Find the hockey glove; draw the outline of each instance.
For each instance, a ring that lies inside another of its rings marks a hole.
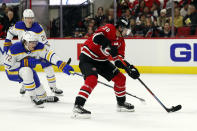
[[[40,63],[40,60],[38,59],[36,59],[32,57],[27,57],[21,60],[21,67],[28,67],[35,68],[36,66],[36,64]]]
[[[74,71],[74,69],[68,64],[65,63],[67,62],[59,61],[58,61],[56,65],[57,65],[59,69],[63,71],[65,73],[69,75],[71,74],[70,71]]]
[[[110,46],[110,51],[109,52],[112,57],[114,57],[118,55],[118,50],[117,46]]]
[[[120,60],[116,60],[118,61],[115,61],[115,65],[119,68],[125,69],[125,70],[128,74],[128,75],[134,79],[135,79],[139,78],[140,74],[138,70],[137,71],[137,67],[136,69],[133,65],[129,65],[131,64],[125,60],[124,61],[127,65],[126,67]]]
[[[135,79],[139,78],[140,74],[138,70],[137,71],[137,67],[136,69],[133,65],[128,65],[126,69],[125,70],[128,74],[128,75],[134,79]]]

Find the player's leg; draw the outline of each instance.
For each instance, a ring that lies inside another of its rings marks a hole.
[[[81,71],[84,76],[84,81],[85,79],[83,86],[81,87],[79,92],[75,100],[73,111],[73,117],[78,118],[90,118],[91,112],[83,108],[83,107],[89,96],[97,84],[97,74],[96,67],[92,63],[87,60],[84,61],[80,56],[80,62],[79,66]],[[86,57],[84,58],[89,59],[85,56],[82,57]]]
[[[111,81],[111,79],[114,83],[114,91],[116,96],[117,104],[117,110],[120,111],[134,111],[134,106],[131,104],[126,102],[126,87],[125,89],[126,77],[118,70],[119,69],[110,62],[108,61],[103,63],[105,65],[104,67],[102,66],[99,67],[98,73],[109,81]]]
[[[44,91],[37,91],[37,89],[35,89],[40,87],[40,82],[38,77],[36,73],[34,73],[32,69],[29,67],[22,67],[21,69],[20,67],[19,74],[19,75],[23,81],[23,83],[25,90],[29,92],[30,97],[32,101],[33,102],[39,107],[45,107],[43,106],[44,102],[42,98],[45,98],[46,96],[46,92]]]
[[[52,92],[56,95],[62,95],[63,93],[63,91],[62,90],[57,88],[56,85],[56,79],[53,67],[52,67],[51,63],[47,62],[46,60],[42,60],[41,62],[42,68],[43,68],[45,73],[46,73],[47,81],[48,79],[48,84]]]

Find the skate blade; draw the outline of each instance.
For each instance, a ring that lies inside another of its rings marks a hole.
[[[90,119],[91,118],[91,114],[85,114],[73,113],[73,116],[72,114],[71,118],[76,119]]]
[[[117,108],[117,112],[134,112],[136,110],[134,109],[129,109],[121,108]]]

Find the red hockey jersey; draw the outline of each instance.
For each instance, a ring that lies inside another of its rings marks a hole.
[[[102,34],[111,41],[112,45],[117,46],[118,48],[118,54],[122,57],[124,58],[125,43],[123,38],[121,37],[116,37],[116,29],[114,25],[110,24],[106,24],[106,25],[101,27],[97,29],[93,35],[86,40],[83,46],[81,54],[82,53],[86,55],[95,60],[100,61],[104,61],[108,60],[109,56],[110,56],[109,52],[110,48],[108,47],[104,49],[103,50],[102,46],[93,42],[93,38],[97,35]],[[117,59],[116,56],[115,59]]]

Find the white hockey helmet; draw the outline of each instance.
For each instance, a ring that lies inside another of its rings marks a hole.
[[[31,51],[34,50],[35,46],[36,47],[38,43],[38,38],[37,34],[31,31],[28,31],[24,33],[22,37],[22,42],[27,50]]]
[[[22,37],[22,40],[24,40],[28,42],[28,43],[31,42],[38,42],[38,38],[37,34],[32,31],[28,31],[24,33]]]
[[[25,9],[23,12],[23,18],[34,18],[35,17],[34,12],[30,9]]]

